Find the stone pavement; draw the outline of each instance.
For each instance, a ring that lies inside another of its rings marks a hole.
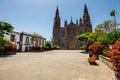
[[[114,80],[114,74],[111,70],[111,69],[104,65],[104,64],[97,60],[98,66],[89,65],[88,61],[87,63],[88,54],[82,53],[80,53],[80,50],[72,50],[74,51],[66,50],[54,50],[52,51],[36,53],[32,53],[28,52],[29,53],[18,53],[15,55],[7,57],[0,57],[0,80]]]

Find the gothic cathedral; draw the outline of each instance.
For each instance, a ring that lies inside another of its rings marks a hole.
[[[71,49],[72,46],[72,49],[79,50],[82,45],[83,47],[83,42],[80,41],[75,39],[75,36],[79,35],[86,32],[92,32],[92,25],[90,19],[90,18],[86,4],[85,3],[84,9],[84,13],[83,18],[84,19],[80,18],[79,23],[77,19],[75,24],[72,20],[72,18],[70,23],[67,23],[67,21],[64,22],[64,27],[61,27],[59,12],[58,5],[57,7],[55,16],[54,20],[53,33],[53,45],[57,45],[60,46],[60,49],[67,50]]]

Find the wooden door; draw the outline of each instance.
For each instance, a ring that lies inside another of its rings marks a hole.
[[[74,44],[70,44],[69,49],[70,50],[75,50],[75,45]]]

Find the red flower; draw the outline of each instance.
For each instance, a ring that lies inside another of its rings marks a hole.
[[[113,46],[112,44],[112,50],[109,51],[109,54],[110,60],[113,64],[113,69],[116,70],[120,70],[120,41],[116,42]]]
[[[16,51],[16,46],[14,45],[9,45],[11,46],[6,46],[4,47],[6,52],[9,52]]]
[[[102,45],[98,43],[95,43],[91,44],[88,48],[92,53],[97,54],[101,54],[103,49],[106,49],[108,47],[106,45]]]
[[[39,46],[34,46],[33,45],[32,50],[40,50],[42,48]]]

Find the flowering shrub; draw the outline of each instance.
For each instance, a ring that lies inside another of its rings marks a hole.
[[[88,47],[85,45],[84,45],[80,48],[83,50],[84,50]]]
[[[48,46],[44,46],[45,49],[49,49],[49,47]]]
[[[113,69],[116,70],[120,70],[120,41],[117,41],[113,46],[112,44],[112,48],[109,52],[110,61],[113,63]]]
[[[107,57],[109,56],[108,51],[111,49],[107,48],[105,49],[103,49],[102,54]]]
[[[50,47],[51,47],[51,43],[49,42],[47,42],[46,41],[45,46]]]
[[[42,48],[39,46],[34,46],[33,45],[32,50],[40,50]]]
[[[17,47],[12,43],[14,42],[9,41],[11,42],[7,41],[9,42],[5,43],[4,47],[4,51],[7,52],[12,52],[16,51]]]
[[[4,47],[0,47],[0,52],[4,52]]]
[[[10,45],[8,46],[4,46],[5,53],[6,52],[12,52],[16,51],[16,46],[14,45]]]
[[[9,43],[9,41],[8,40],[4,40],[0,39],[0,52],[4,52],[4,45],[8,45]]]
[[[58,49],[61,48],[57,45],[54,45],[53,47],[54,49]]]
[[[107,47],[108,46],[104,45],[98,43],[94,43],[92,44],[87,48],[94,54],[101,54],[103,49],[106,49]]]
[[[10,46],[14,46],[13,42],[10,41],[8,44]]]

